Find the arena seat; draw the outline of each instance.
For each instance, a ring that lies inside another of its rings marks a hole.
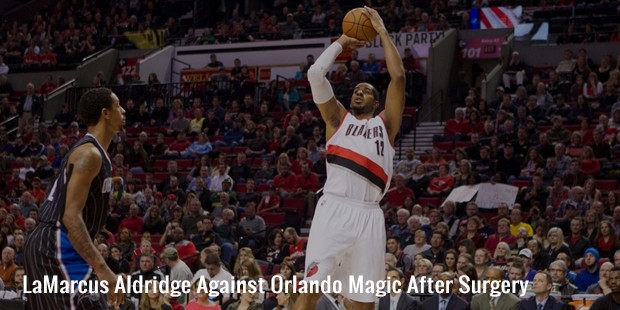
[[[518,187],[520,189],[526,187],[530,184],[530,181],[528,180],[524,180],[518,179],[513,181],[512,185]]]
[[[235,189],[234,187],[235,192],[240,193],[245,193],[246,191],[246,183],[238,183],[236,184],[235,185]]]
[[[602,192],[607,192],[614,191],[617,189],[617,185],[618,181],[616,180],[597,180],[599,179],[595,180],[595,184],[596,188],[600,190]]]
[[[454,144],[451,140],[450,142],[433,142],[433,147],[435,147],[445,152],[452,151],[454,148]]]
[[[428,204],[435,206],[435,207],[439,207],[442,201],[442,198],[440,197],[420,197],[416,199],[416,203],[422,205],[420,206],[430,205]]]
[[[191,159],[179,159],[181,160],[177,160],[178,169],[181,170],[190,170],[192,167],[193,169],[193,160]]]
[[[265,213],[261,214],[261,216],[264,220],[267,226],[268,225],[279,225],[284,223],[285,221],[285,213],[275,212],[267,212],[269,213]]]

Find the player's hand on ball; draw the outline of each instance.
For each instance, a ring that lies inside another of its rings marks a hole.
[[[343,34],[338,40],[338,41],[342,46],[345,50],[347,48],[351,49],[355,49],[360,48],[366,45],[366,42],[347,36]]]
[[[378,12],[374,9],[367,6],[364,7],[365,10],[364,15],[365,15],[370,19],[375,30],[379,33],[386,31],[387,31],[385,27],[382,19]]]

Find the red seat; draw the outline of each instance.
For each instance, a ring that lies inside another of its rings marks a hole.
[[[433,142],[433,147],[435,147],[443,151],[452,151],[454,147],[454,143],[452,142]]]
[[[245,153],[245,152],[247,149],[247,147],[243,146],[237,146],[233,148],[233,153],[237,154],[238,153]]]
[[[152,169],[156,171],[163,171],[167,170],[168,162],[168,160],[155,160],[153,164]]]
[[[288,210],[299,212],[303,214],[305,210],[305,198],[292,198],[288,197],[284,202],[283,209]]]
[[[514,180],[512,184],[514,186],[519,187],[519,189],[524,188],[522,187],[527,187],[530,183],[530,181],[528,180]]]
[[[614,191],[617,189],[617,185],[618,181],[616,180],[595,180],[595,184],[596,188],[600,190],[602,192],[607,192]]]
[[[269,187],[269,185],[265,183],[260,183],[259,185],[258,183],[257,190],[259,192],[263,192],[268,191]]]
[[[268,212],[269,213],[265,213],[261,214],[261,216],[264,220],[267,225],[276,225],[283,224],[285,221],[285,213]]]
[[[227,154],[232,154],[233,152],[233,147],[218,147],[217,150],[222,153]]]
[[[421,197],[416,199],[416,203],[422,205],[420,206],[432,205],[438,208],[441,203],[441,198],[439,197]]]
[[[469,147],[473,145],[471,141],[459,141],[455,143],[455,147],[458,148],[465,148]]]
[[[181,170],[190,170],[192,167],[193,169],[193,160],[189,159],[180,159],[182,160],[177,160],[178,169]]]
[[[169,173],[167,172],[155,172],[153,176],[153,180],[156,182],[160,182],[166,179],[169,175]]]
[[[236,183],[235,186],[234,190],[238,193],[245,193],[246,191],[246,183]]]
[[[17,169],[24,167],[24,163],[22,162],[12,162],[11,164],[10,162],[9,168],[10,170]]]

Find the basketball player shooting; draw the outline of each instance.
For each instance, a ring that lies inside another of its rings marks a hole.
[[[109,196],[113,188],[111,170],[111,162],[106,152],[114,136],[123,129],[125,110],[120,106],[118,97],[107,88],[99,88],[88,91],[82,96],[78,105],[78,116],[88,127],[88,132],[71,150],[64,161],[48,196],[41,206],[40,223],[26,241],[24,255],[28,285],[32,287],[35,280],[43,281],[45,276],[52,277],[57,276],[59,280],[90,280],[93,269],[98,279],[107,281],[109,290],[108,300],[115,308],[123,301],[122,293],[114,294],[117,277],[110,269],[93,243],[94,236],[101,231],[107,221]],[[105,297],[98,294],[88,295],[54,293],[27,294],[27,309],[109,309]]]
[[[355,86],[351,100],[351,110],[350,114],[336,99],[331,86],[325,76],[337,57],[344,48],[360,48],[366,43],[343,35],[323,52],[308,72],[313,98],[326,124],[327,154],[327,178],[324,188],[324,195],[320,198],[310,232],[306,256],[305,280],[324,280],[328,275],[342,283],[346,309],[373,309],[376,297],[372,294],[351,292],[348,286],[349,276],[362,276],[364,281],[379,281],[385,278],[384,256],[386,239],[383,213],[379,206],[380,201],[389,187],[392,172],[394,151],[393,144],[401,124],[405,97],[405,72],[401,58],[376,10],[366,7],[364,14],[372,20],[372,25],[380,36],[391,81],[388,85],[385,109],[375,117],[375,112],[379,105],[379,92],[369,83],[361,83]],[[293,309],[314,309],[320,293],[301,295]]]

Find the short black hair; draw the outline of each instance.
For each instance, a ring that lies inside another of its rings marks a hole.
[[[99,121],[102,108],[111,109],[113,104],[112,91],[107,88],[97,88],[89,90],[83,94],[78,104],[78,117],[88,126],[96,125]]]

